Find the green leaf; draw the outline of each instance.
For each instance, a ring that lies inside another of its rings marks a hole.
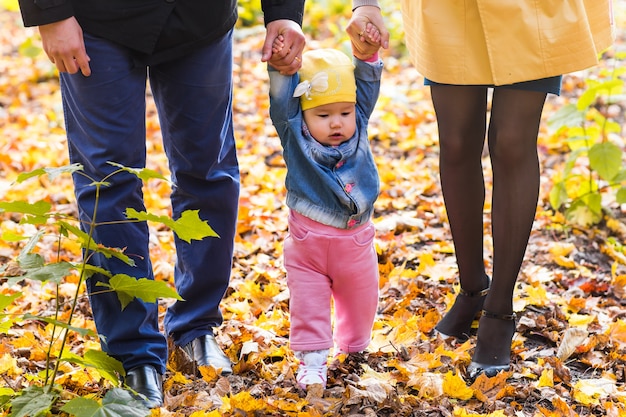
[[[11,295],[0,294],[0,310],[3,310],[11,304],[17,299],[21,297],[22,293],[18,292]]]
[[[22,235],[9,230],[8,230],[4,232],[3,232],[0,238],[6,242],[17,242],[28,238],[28,236]]]
[[[591,169],[596,171],[601,178],[607,181],[609,181],[615,177],[620,171],[622,162],[622,151],[618,146],[611,142],[594,144],[588,152]]]
[[[33,177],[39,177],[43,175],[47,174],[51,181],[52,180],[56,179],[59,175],[68,173],[71,174],[84,168],[81,164],[74,163],[76,164],[72,164],[60,167],[52,168],[40,168],[26,173],[22,173],[17,176],[16,182],[19,183],[23,182]]]
[[[8,404],[12,398],[13,398],[17,395],[15,391],[13,389],[6,387],[0,387],[0,409],[4,409],[5,404]]]
[[[601,196],[597,193],[593,193],[573,202],[566,212],[565,214],[568,221],[584,227],[589,227],[600,222],[602,219]]]
[[[51,207],[50,203],[43,201],[38,201],[34,203],[29,203],[25,201],[15,201],[11,202],[0,202],[0,212],[3,211],[15,213],[21,213],[31,217],[30,222],[34,224],[42,224],[46,222]]]
[[[126,390],[119,388],[115,388],[107,392],[103,399],[101,405],[95,400],[79,397],[70,401],[60,409],[74,417],[146,417],[150,416],[150,411],[142,402],[137,400]]]
[[[71,400],[62,407],[61,406],[61,410],[73,416],[87,417],[92,416],[96,416],[102,407],[99,402],[93,399],[81,397],[78,397]]]
[[[616,200],[618,204],[626,204],[626,186],[623,186],[617,191],[616,196]]]
[[[143,181],[146,181],[150,179],[160,179],[169,182],[169,179],[164,176],[156,171],[150,169],[144,168],[139,169],[137,168],[133,168],[127,167],[117,163],[109,161],[108,164],[115,166],[125,171],[135,175]]]
[[[217,233],[211,228],[207,222],[199,218],[199,210],[188,210],[183,212],[180,218],[175,223],[174,231],[179,237],[181,239],[189,243],[193,239],[200,240],[206,237],[219,237]]]
[[[73,363],[87,367],[91,367],[97,369],[100,374],[114,385],[119,385],[119,380],[118,375],[125,375],[125,372],[122,363],[114,358],[108,355],[103,351],[90,349],[85,352],[84,357],[81,357],[73,353],[66,351],[61,359],[61,360]]]
[[[598,95],[598,89],[594,88],[587,88],[581,95],[578,100],[576,106],[579,111],[586,110],[591,106],[596,99]]]
[[[39,230],[35,235],[33,235],[25,245],[20,254],[18,257],[18,262],[22,262],[21,258],[30,253],[34,250],[37,244],[43,235],[43,230]]]
[[[34,58],[41,54],[42,50],[40,47],[36,46],[33,42],[33,38],[31,36],[19,45],[19,53],[24,56],[31,58]],[[7,1],[3,0],[3,3]]]
[[[92,330],[84,328],[72,326],[65,322],[61,321],[49,317],[45,317],[29,314],[31,313],[27,313],[22,317],[27,320],[36,320],[45,322],[51,324],[55,325],[56,327],[63,328],[68,330],[73,331],[81,335],[82,337],[89,336],[97,337],[97,334]]]
[[[185,242],[190,243],[192,239],[201,240],[207,237],[220,237],[211,227],[207,222],[199,218],[199,210],[188,210],[184,211],[179,219],[175,221],[171,218],[167,216],[159,216],[144,212],[139,212],[129,207],[126,211],[127,218],[161,223],[167,226],[174,231],[179,238]]]
[[[26,252],[21,252],[17,259],[18,263],[22,269],[33,269],[42,267],[45,263],[45,259],[39,254]]]
[[[58,221],[59,225],[64,229],[74,234],[82,248],[102,254],[108,258],[114,257],[121,260],[127,264],[134,267],[135,263],[131,258],[124,254],[122,249],[116,248],[109,248],[98,244],[90,238],[88,234],[84,232],[79,228],[63,221]]]
[[[97,286],[101,286],[109,288],[116,291],[123,310],[134,298],[138,298],[145,302],[152,303],[156,302],[160,298],[173,298],[177,300],[183,300],[178,293],[165,282],[152,280],[145,278],[137,279],[124,274],[117,274],[110,278],[108,283],[98,281]]]
[[[555,183],[550,192],[549,198],[551,206],[554,210],[558,210],[567,200],[567,196],[568,197],[565,185],[562,181],[557,183]]]
[[[79,266],[79,271],[81,271],[85,278],[88,278],[96,274],[101,274],[105,276],[110,278],[113,274],[111,272],[106,270],[103,268],[99,267],[89,264],[83,264]]]
[[[58,397],[56,393],[45,392],[43,387],[31,386],[22,390],[22,394],[11,401],[11,417],[43,417],[50,411],[52,406]]]
[[[70,270],[74,269],[74,265],[70,263],[63,261],[56,263],[49,263],[39,267],[28,268],[24,268],[20,262],[20,266],[23,270],[24,274],[20,275],[20,280],[25,278],[38,281],[60,283],[64,277],[68,275]],[[37,255],[37,257],[42,258]]]
[[[6,318],[6,315],[0,315],[0,317],[5,316],[1,322],[0,320],[0,334],[8,334],[8,333],[16,322],[20,321],[16,319],[15,320],[14,316],[9,316],[9,318]]]
[[[584,121],[585,116],[584,112],[579,111],[574,104],[567,104],[561,108],[548,119],[548,126],[555,131],[564,126],[570,127],[573,126],[580,126]]]

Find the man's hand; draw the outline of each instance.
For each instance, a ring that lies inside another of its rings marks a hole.
[[[269,22],[266,27],[266,36],[264,45],[262,51],[262,61],[267,62],[282,74],[287,75],[293,74],[300,69],[302,53],[305,45],[305,38],[301,28],[295,21],[284,19]],[[272,50],[273,42],[280,36],[282,44],[280,50]]]
[[[84,76],[89,76],[91,72],[89,64],[90,59],[87,54],[84,43],[82,29],[74,17],[71,17],[61,21],[39,26],[39,30],[41,37],[44,50],[52,63],[55,64],[59,71],[74,74],[80,70]]]
[[[375,6],[361,6],[354,10],[352,17],[346,29],[352,44],[353,53],[358,59],[363,60],[371,59],[381,46],[387,50],[389,42],[389,33],[386,28],[379,8]],[[380,32],[379,38],[375,33],[370,33],[372,26]]]

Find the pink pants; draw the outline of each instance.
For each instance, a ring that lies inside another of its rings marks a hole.
[[[284,244],[284,254],[288,285],[290,292],[290,346],[295,351],[306,351],[327,349],[333,347],[333,343],[344,352],[360,352],[370,344],[372,327],[377,310],[379,281],[377,256],[373,243],[375,229],[371,222],[355,229],[345,230],[324,225],[291,211],[289,219],[289,233]],[[334,301],[334,312],[335,326],[334,341],[331,320],[331,297]]]

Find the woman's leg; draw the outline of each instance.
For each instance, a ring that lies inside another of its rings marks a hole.
[[[489,293],[485,301],[484,308],[489,314],[483,316],[480,321],[476,350],[472,362],[489,365],[508,365],[510,360],[510,343],[515,328],[513,320],[507,320],[505,316],[513,314],[513,293],[528,241],[536,211],[539,189],[539,165],[537,151],[537,136],[546,93],[500,88],[496,88],[493,98],[488,137],[493,173],[492,230],[494,251],[493,256],[493,277]]]
[[[490,285],[485,270],[483,256],[483,214],[485,191],[481,160],[486,130],[487,87],[469,86],[432,85],[431,90],[433,103],[438,121],[440,149],[440,174],[442,190],[452,234],[462,290],[471,296],[458,296],[454,305],[435,329],[445,335],[466,338],[475,314],[481,309],[484,298],[478,294]]]

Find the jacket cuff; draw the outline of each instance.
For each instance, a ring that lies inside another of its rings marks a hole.
[[[374,6],[380,8],[378,1],[379,0],[353,0],[352,3],[352,8],[353,12],[356,8],[363,6]]]
[[[294,21],[302,26],[304,7],[305,0],[263,0],[261,1],[265,25],[276,20],[286,19]]]
[[[68,0],[19,0],[19,4],[23,22],[25,27],[39,26],[64,20],[75,15],[71,2]]]

